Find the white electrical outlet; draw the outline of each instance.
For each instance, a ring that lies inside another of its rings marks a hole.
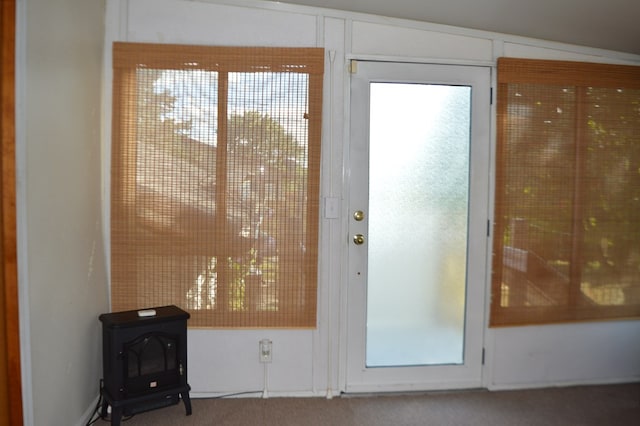
[[[259,342],[259,358],[261,363],[272,363],[272,340],[264,339]]]

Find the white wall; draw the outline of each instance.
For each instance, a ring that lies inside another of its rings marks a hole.
[[[226,2],[222,1],[138,0],[108,0],[106,48],[114,41],[133,41],[219,45],[320,46],[327,50],[323,139],[322,198],[334,197],[342,201],[342,214],[340,219],[321,219],[321,231],[318,329],[314,330],[245,330],[239,331],[191,330],[189,334],[189,380],[195,397],[268,388],[269,395],[332,395],[344,388],[344,368],[346,333],[343,318],[348,302],[345,298],[346,242],[347,216],[344,210],[348,196],[344,183],[348,90],[347,60],[354,58],[495,66],[495,59],[502,55],[615,62],[640,63],[640,57],[463,29],[325,10],[251,1]],[[640,321],[496,329],[486,329],[487,362],[483,374],[485,386],[492,388],[526,387],[639,380],[640,374]],[[258,340],[269,337],[273,342],[273,362],[265,373],[257,357]],[[110,92],[110,78],[106,78],[105,94]],[[110,63],[105,62],[105,75],[110,76]],[[104,137],[107,151],[109,136],[107,131]],[[108,162],[105,158],[104,169],[108,174]]]
[[[46,0],[26,0],[19,3],[17,26],[17,188],[19,271],[25,425],[69,425],[81,421],[97,396],[101,366],[101,337],[97,314],[108,309],[105,249],[102,231],[101,132],[101,89],[105,5],[103,0],[67,0],[54,2]]]
[[[640,347],[638,336],[640,336],[640,323],[636,321],[617,321],[545,326],[492,329],[490,339],[486,342],[490,359],[490,371],[487,378],[487,387],[494,389],[526,388],[595,383],[613,383],[640,380]]]

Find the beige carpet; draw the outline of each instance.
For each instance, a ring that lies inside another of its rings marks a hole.
[[[575,426],[582,425],[615,426],[640,426],[640,383],[633,384],[556,388],[520,391],[472,391],[370,396],[344,396],[328,400],[324,398],[268,398],[192,399],[193,414],[186,417],[183,403],[139,414],[121,424],[125,426],[200,425],[283,425],[325,426],[356,425],[370,426],[385,425],[490,425]],[[97,425],[109,423],[98,420]]]

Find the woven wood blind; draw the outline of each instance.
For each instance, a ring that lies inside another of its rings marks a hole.
[[[112,309],[116,311],[174,304],[192,313],[191,327],[259,327],[308,328],[316,325],[320,144],[324,51],[316,48],[253,48],[115,43],[113,49],[114,81],[111,204],[111,275]]]
[[[501,58],[498,62],[498,134],[491,315],[491,326],[531,324],[640,317],[640,67],[584,63]]]

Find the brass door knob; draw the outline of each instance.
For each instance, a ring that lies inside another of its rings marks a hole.
[[[360,210],[353,212],[353,218],[357,221],[362,221],[364,218],[364,212]]]
[[[356,234],[355,236],[354,234],[353,240],[356,245],[361,245],[364,243],[365,239],[363,235],[361,234]]]

